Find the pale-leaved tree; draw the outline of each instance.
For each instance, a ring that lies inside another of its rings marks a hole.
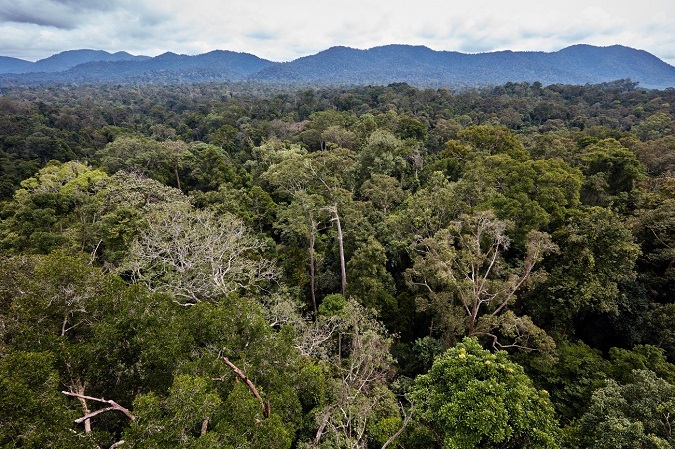
[[[417,248],[420,253],[406,274],[409,285],[420,293],[419,301],[420,305],[433,311],[438,324],[449,340],[461,335],[489,338],[495,347],[512,347],[550,349],[554,347],[553,341],[526,316],[517,316],[508,308],[515,303],[517,292],[536,279],[537,275],[534,269],[547,253],[556,251],[557,247],[546,233],[533,231],[527,234],[525,257],[516,264],[505,261],[504,254],[509,248],[510,240],[506,233],[509,223],[496,218],[490,210],[470,215],[463,215],[449,226],[437,232],[433,237],[422,240]]]
[[[150,213],[147,218],[147,227],[133,243],[128,257],[121,269],[130,273],[133,281],[145,284],[150,290],[174,295],[184,304],[189,305],[203,300],[216,301],[232,293],[243,293],[260,288],[267,282],[276,278],[277,273],[273,262],[261,256],[264,243],[250,232],[241,220],[230,214],[217,215],[209,210],[197,210],[184,203],[175,205],[165,204]]]

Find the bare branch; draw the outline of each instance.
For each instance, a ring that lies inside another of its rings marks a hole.
[[[260,402],[264,417],[269,419],[270,413],[270,409],[271,407],[270,402],[265,402],[262,398],[257,389],[251,380],[236,366],[226,357],[221,357],[221,360],[234,371],[237,376],[244,381],[249,389],[252,393]]]
[[[381,449],[386,449],[392,442],[396,440],[405,429],[409,423],[409,422],[412,417],[414,410],[414,403],[411,402],[411,405],[409,413],[406,413],[405,409],[401,403],[398,404],[404,417],[402,425],[393,435],[389,437],[383,445]]]
[[[110,407],[92,412],[88,414],[83,417],[74,421],[78,424],[85,421],[90,418],[106,411],[117,410],[123,413],[130,420],[134,422],[135,418],[131,412],[126,408],[120,405],[112,400],[106,400],[102,398],[98,398],[72,392],[62,391],[62,394],[69,396],[75,397],[81,399],[90,400],[103,403],[109,404]]]

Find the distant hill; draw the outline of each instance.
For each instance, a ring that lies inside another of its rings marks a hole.
[[[80,50],[71,50],[62,52],[41,60],[34,62],[13,58],[0,57],[0,73],[35,73],[44,72],[51,73],[64,71],[76,66],[86,63],[98,61],[142,61],[150,58],[146,56],[135,56],[125,52],[110,53],[105,51],[99,50],[82,49]]]
[[[63,71],[43,70],[39,73],[19,73],[0,76],[0,83],[14,84],[59,83],[139,82],[152,83],[181,83],[215,81],[236,81],[276,63],[262,59],[250,54],[216,50],[211,52],[195,56],[181,55],[168,52],[152,58],[146,57],[137,57],[124,53],[101,55],[97,58],[88,51],[76,55],[82,59],[91,58],[79,64],[71,64]],[[60,54],[34,63],[33,69],[46,67],[51,68],[56,67],[59,62],[64,60]],[[7,73],[3,68],[0,60],[0,73]],[[48,61],[57,57],[57,61]],[[73,62],[73,57],[66,60]]]
[[[0,73],[24,73],[30,71],[34,64],[34,63],[20,59],[11,57],[0,56]]]
[[[105,51],[97,50],[73,50],[62,52],[44,59],[37,61],[31,71],[40,72],[59,72],[67,70],[82,64],[93,62],[127,61],[143,61],[151,58],[144,56],[134,56],[126,52],[109,53]]]
[[[478,54],[464,54],[456,52],[437,51],[421,46],[388,45],[367,50],[359,50],[342,47],[334,47],[314,55],[269,67],[251,76],[254,80],[284,83],[333,84],[388,84],[394,82],[406,82],[413,85],[435,87],[465,87],[502,84],[508,82],[539,81],[545,84],[576,84],[597,83],[629,78],[640,83],[643,87],[658,88],[675,87],[675,68],[646,52],[621,46],[597,47],[586,45],[576,45],[553,53],[504,51]]]
[[[219,81],[242,81],[302,85],[361,85],[403,82],[420,87],[443,87],[456,88],[503,84],[507,82],[538,81],[544,84],[590,84],[626,79],[639,82],[642,87],[661,88],[675,87],[675,68],[647,52],[623,46],[598,47],[589,45],[575,45],[556,52],[519,52],[507,51],[473,54],[445,51],[435,51],[423,46],[388,45],[364,50],[342,47],[333,47],[316,54],[284,63],[272,62],[250,54],[219,50],[196,56],[179,55],[171,52],[151,58],[121,52],[113,54],[92,50],[79,50],[64,52],[33,63],[13,58],[0,58],[0,84],[132,82],[151,83],[181,83]]]

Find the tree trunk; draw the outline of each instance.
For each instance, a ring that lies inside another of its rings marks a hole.
[[[177,157],[174,161],[174,172],[176,180],[177,188],[177,189],[181,190],[181,185],[179,176],[178,165],[178,160]]]
[[[322,437],[325,431],[325,429],[330,419],[331,415],[333,411],[339,404],[335,404],[328,407],[323,416],[319,427],[311,444],[310,448],[315,449],[317,448]]]
[[[311,296],[315,320],[316,320],[318,311],[317,307],[315,287],[315,256],[314,252],[315,240],[315,236],[316,228],[314,222],[310,225],[309,240],[309,246],[310,268],[310,282]]]
[[[341,274],[341,291],[343,296],[346,296],[347,279],[346,278],[346,266],[345,261],[343,239],[343,235],[340,218],[338,211],[337,204],[330,208],[334,216],[333,221],[335,221],[338,235],[338,245],[340,262]]]
[[[89,409],[85,398],[83,397],[85,393],[85,385],[78,379],[76,382],[76,391],[73,392],[81,396],[77,396],[77,397],[82,407],[84,415],[87,416],[91,413]],[[85,433],[89,433],[92,430],[91,425],[91,419],[86,419],[84,422]]]

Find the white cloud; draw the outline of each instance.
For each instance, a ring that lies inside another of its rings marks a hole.
[[[365,48],[392,43],[426,45],[437,50],[478,52],[510,49],[552,51],[577,43],[600,45],[620,44],[646,50],[671,63],[675,63],[675,38],[669,18],[675,17],[675,3],[670,0],[649,0],[650,4],[639,7],[624,0],[604,1],[575,0],[545,4],[528,0],[503,1],[493,0],[475,0],[460,3],[435,0],[400,1],[348,0],[337,2],[302,0],[291,2],[239,0],[224,2],[213,0],[94,0],[36,0],[14,0],[0,0],[0,33],[3,37],[2,54],[34,60],[66,49],[93,48],[114,51],[124,50],[136,54],[156,55],[166,51],[195,54],[217,49],[249,52],[271,60],[284,61],[311,54],[335,45]]]

